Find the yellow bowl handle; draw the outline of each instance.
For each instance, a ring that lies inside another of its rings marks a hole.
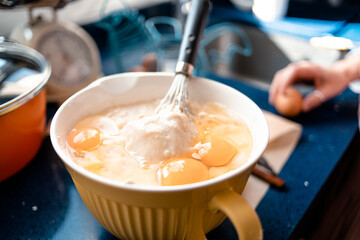
[[[259,218],[257,214],[253,208],[243,197],[232,190],[231,189],[227,189],[215,195],[208,204],[209,208],[212,210],[220,210],[226,214],[230,219],[234,226],[237,232],[239,239],[244,240],[250,240],[263,239],[263,235],[262,228]]]

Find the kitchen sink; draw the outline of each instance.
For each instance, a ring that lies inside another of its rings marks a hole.
[[[204,34],[204,38],[200,47],[197,67],[198,71],[198,75],[214,74],[240,81],[244,81],[264,89],[268,89],[275,73],[292,62],[296,62],[302,60],[308,60],[323,65],[330,65],[337,60],[342,57],[343,52],[338,50],[314,47],[310,44],[308,39],[287,35],[283,33],[266,33],[257,27],[239,24],[227,23],[220,23],[207,28]]]

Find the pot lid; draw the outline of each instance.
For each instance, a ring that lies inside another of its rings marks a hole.
[[[50,66],[44,57],[40,53],[33,49],[26,46],[10,42],[0,42],[0,116],[14,110],[27,102],[36,96],[44,87],[50,76],[51,71]]]

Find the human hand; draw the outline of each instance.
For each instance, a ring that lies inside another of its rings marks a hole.
[[[286,67],[278,71],[275,75],[272,82],[269,93],[269,103],[274,105],[275,95],[284,93],[288,87],[296,83],[309,83],[314,84],[315,90],[307,94],[302,101],[302,111],[307,112],[317,107],[329,99],[339,94],[345,90],[349,82],[348,77],[345,73],[345,64],[335,64],[331,67],[326,67],[307,61],[302,61],[290,64]]]
[[[128,70],[130,72],[156,72],[157,70],[157,57],[155,53],[149,53],[145,55],[142,60],[141,65],[135,66]]]

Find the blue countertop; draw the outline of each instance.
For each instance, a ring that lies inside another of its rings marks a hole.
[[[358,96],[347,89],[343,94],[325,103],[315,110],[292,119],[303,126],[303,131],[299,143],[280,173],[280,177],[286,181],[286,189],[282,190],[270,188],[256,209],[260,217],[264,230],[264,239],[288,239],[331,174],[354,138],[358,130],[357,110],[358,106]],[[71,178],[61,161],[53,150],[49,137],[45,137],[39,152],[32,162],[21,171],[7,180],[0,183],[0,239],[115,239],[95,219],[87,209],[76,190]],[[241,82],[217,76],[208,76],[235,88],[248,96],[264,110],[274,112],[274,108],[267,103],[268,96],[267,92]],[[225,220],[219,227],[208,234],[207,239],[237,239],[236,233],[229,220]],[[357,26],[349,23],[336,30],[337,34],[350,37],[355,40],[360,39]],[[335,29],[337,22],[319,23],[322,28],[311,28],[321,33]],[[49,103],[47,115],[52,116],[58,107]],[[280,31],[283,26],[274,24],[270,30]],[[287,24],[297,24],[298,19],[288,19]],[[227,9],[217,9],[230,16]],[[314,24],[309,22],[305,27],[310,28]]]
[[[322,187],[350,144],[358,130],[357,110],[358,108],[358,96],[347,89],[343,94],[323,104],[323,105],[309,113],[303,114],[290,120],[297,122],[303,126],[303,131],[299,143],[281,171],[279,176],[286,181],[286,190],[281,190],[271,188],[267,193],[256,209],[260,217],[264,230],[264,239],[287,239],[295,228]],[[248,96],[263,109],[271,112],[275,112],[273,107],[267,103],[268,93],[238,82],[213,76],[212,78],[236,88],[244,93]],[[228,239],[236,239],[234,234],[234,238]]]

